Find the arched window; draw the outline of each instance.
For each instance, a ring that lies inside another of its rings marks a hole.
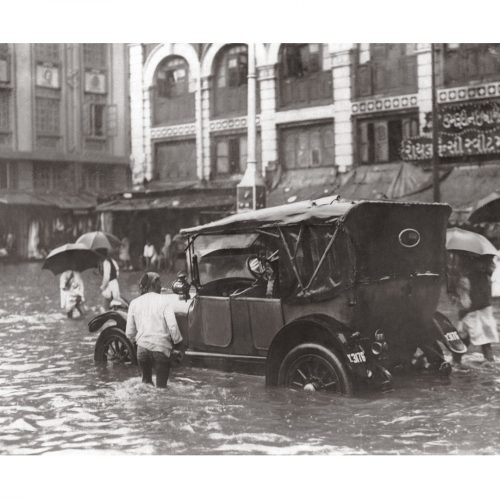
[[[280,107],[290,108],[303,107],[314,105],[328,104],[333,101],[331,61],[327,44],[283,44],[280,50],[279,59],[279,101]]]
[[[195,117],[195,106],[194,91],[189,79],[189,67],[187,62],[183,57],[173,56],[166,59],[160,64],[156,72],[155,80],[153,106],[153,125],[161,125],[194,121]]]
[[[248,63],[247,46],[239,44],[225,46],[218,55],[215,62],[213,101],[214,101],[213,112],[213,116],[236,116],[246,114],[247,110],[247,83]]]

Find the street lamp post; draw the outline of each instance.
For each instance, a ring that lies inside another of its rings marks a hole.
[[[248,44],[248,83],[247,90],[248,96],[247,101],[248,105],[247,118],[247,163],[244,175],[237,187],[237,211],[240,212],[253,210],[265,207],[265,184],[259,169],[257,169],[256,154],[256,79],[255,48],[255,44]]]
[[[439,165],[439,131],[436,89],[435,53],[435,44],[431,42],[431,74],[432,108],[432,160],[433,182],[433,198],[434,202],[440,202],[441,198],[440,188]]]

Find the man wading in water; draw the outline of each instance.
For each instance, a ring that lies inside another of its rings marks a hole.
[[[139,285],[141,296],[133,300],[129,305],[126,329],[126,334],[129,339],[137,342],[137,360],[142,373],[142,382],[148,384],[152,384],[152,371],[156,372],[156,387],[166,388],[169,375],[172,352],[175,346],[179,346],[183,340],[178,328],[174,313],[166,297],[161,295],[161,287],[160,276],[154,272],[148,272],[142,276]]]

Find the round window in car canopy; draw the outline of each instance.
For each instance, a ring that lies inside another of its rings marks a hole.
[[[417,246],[420,242],[421,238],[420,233],[416,230],[412,228],[406,228],[400,232],[398,238],[401,245],[407,248],[412,248]]]

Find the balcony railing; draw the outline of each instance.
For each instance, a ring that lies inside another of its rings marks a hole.
[[[245,115],[247,112],[247,85],[241,85],[237,87],[214,88],[213,95],[214,100],[213,113],[213,117],[236,116]]]
[[[416,56],[404,56],[396,60],[389,60],[384,62],[376,61],[372,61],[357,65],[355,75],[355,87],[356,97],[366,97],[376,95],[394,95],[412,93],[416,92],[418,84],[417,79],[417,65]]]
[[[284,78],[280,77],[279,88],[279,106],[282,108],[293,108],[327,104],[333,102],[332,77],[331,71],[323,71],[302,77]]]
[[[461,44],[457,48],[445,50],[444,59],[444,83],[449,86],[462,85],[474,82],[490,81],[500,79],[500,44]]]
[[[190,93],[179,96],[167,98],[158,96],[155,89],[153,92],[152,106],[153,110],[153,125],[169,125],[194,121],[195,117],[195,93]]]

